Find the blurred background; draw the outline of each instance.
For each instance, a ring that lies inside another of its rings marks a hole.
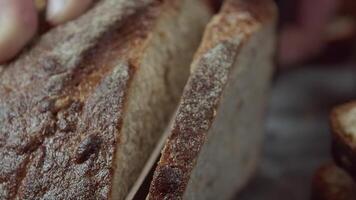
[[[323,164],[331,161],[330,150],[331,139],[329,129],[329,112],[335,106],[356,99],[356,0],[281,0],[277,2],[280,9],[279,40],[279,51],[277,60],[278,66],[269,101],[266,125],[266,134],[261,163],[256,175],[244,191],[237,195],[236,199],[245,200],[277,200],[281,199],[296,200],[310,199],[311,181],[314,171]]]

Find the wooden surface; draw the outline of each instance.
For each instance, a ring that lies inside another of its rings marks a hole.
[[[356,67],[319,67],[312,66],[297,69],[281,74],[276,78],[271,94],[270,101],[268,107],[268,115],[266,125],[266,132],[263,156],[260,167],[255,177],[248,186],[241,194],[237,195],[236,199],[243,200],[276,200],[280,199],[297,200],[304,200],[309,199],[311,185],[311,178],[316,168],[326,161],[330,160],[330,138],[328,122],[328,115],[332,107],[356,98]]]

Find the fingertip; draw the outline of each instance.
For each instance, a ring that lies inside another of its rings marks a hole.
[[[94,0],[80,0],[82,1],[74,0],[49,0],[47,6],[46,20],[50,23],[50,24],[55,25],[61,24],[71,20],[74,19],[82,14],[92,5],[93,1]]]
[[[13,58],[16,54],[20,52],[22,48],[26,45],[35,34],[37,30],[38,26],[38,18],[36,10],[32,0],[0,0],[0,63],[3,63]]]
[[[297,64],[307,60],[311,58],[317,54],[320,50],[322,46],[322,40],[320,35],[313,32],[310,32],[299,27],[287,27],[282,30],[279,37],[278,52],[278,61],[281,66],[289,66]]]

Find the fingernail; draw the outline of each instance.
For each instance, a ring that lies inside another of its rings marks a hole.
[[[0,0],[0,63],[6,62],[20,52],[23,47],[29,42],[36,32],[38,24],[37,19],[38,18],[35,7],[32,0]]]
[[[56,25],[64,23],[70,20],[74,19],[82,14],[90,7],[93,2],[93,0],[49,0],[47,6],[47,12],[46,17],[47,21],[53,25]]]

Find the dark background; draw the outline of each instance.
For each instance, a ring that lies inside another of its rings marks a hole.
[[[329,131],[328,116],[331,109],[335,106],[346,102],[356,98],[356,68],[354,64],[337,64],[336,65],[318,64],[302,66],[287,70],[278,74],[274,81],[269,102],[266,125],[266,133],[261,164],[255,176],[245,190],[238,194],[236,199],[243,200],[279,200],[283,199],[294,200],[303,200],[310,199],[311,179],[315,170],[321,165],[331,161],[330,150],[330,144],[331,140]]]

